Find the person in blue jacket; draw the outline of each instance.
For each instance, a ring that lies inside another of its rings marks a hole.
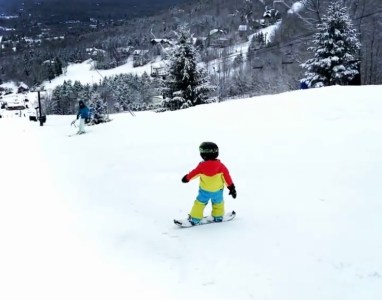
[[[72,123],[72,125],[79,119],[80,122],[79,127],[77,134],[81,134],[85,133],[85,123],[87,123],[90,117],[90,112],[89,108],[85,105],[84,101],[80,100],[79,103],[79,110],[77,114],[77,118]]]

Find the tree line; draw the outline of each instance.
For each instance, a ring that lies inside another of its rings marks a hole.
[[[32,54],[24,54],[24,58],[15,60],[13,56],[1,61],[2,72],[13,78],[23,78],[27,83],[38,84],[50,74],[51,78],[55,74],[42,65],[42,61],[57,57],[61,62],[64,71],[68,63],[82,61],[90,57],[85,50],[89,45],[106,50],[105,56],[99,58],[100,66],[107,68],[109,64],[112,68],[126,61],[115,55],[117,47],[131,46],[137,49],[151,49],[150,41],[153,37],[177,39],[173,31],[186,22],[195,38],[206,37],[211,29],[218,28],[222,29],[228,39],[228,45],[224,48],[209,48],[204,46],[200,38],[197,47],[202,61],[207,65],[206,70],[213,85],[217,86],[216,95],[221,99],[243,95],[254,95],[281,92],[298,88],[300,79],[304,77],[304,70],[299,66],[311,57],[311,51],[307,49],[331,1],[327,0],[302,0],[303,8],[293,13],[288,12],[295,0],[275,1],[285,6],[277,6],[283,20],[270,42],[257,35],[252,39],[250,47],[239,50],[235,47],[239,38],[237,33],[238,25],[246,24],[252,31],[259,26],[258,20],[262,18],[266,7],[272,7],[274,1],[243,0],[200,0],[162,12],[150,17],[128,20],[121,26],[110,27],[100,31],[66,39],[34,50]],[[361,84],[377,84],[382,82],[382,62],[379,58],[382,44],[381,34],[382,30],[382,2],[378,0],[343,0],[350,18],[359,35],[361,45],[356,56],[359,62]],[[212,59],[220,62],[211,68]]]
[[[61,85],[56,86],[51,92],[47,92],[45,98],[45,107],[47,114],[68,115],[77,113],[77,105],[79,100],[82,100],[86,103],[93,102],[96,100],[102,99],[107,109],[108,113],[128,111],[129,110],[145,110],[153,108],[153,98],[158,92],[159,84],[145,73],[141,76],[129,74],[123,74],[102,78],[99,83],[89,84],[83,84],[79,81],[66,81]]]
[[[254,67],[256,62],[256,51],[267,52],[267,44],[262,33],[253,36],[246,53],[246,57],[241,53],[235,57],[231,65],[236,72],[230,76],[224,77],[231,85],[222,84],[220,80],[216,86],[206,70],[206,65],[201,63],[200,50],[195,46],[190,29],[186,26],[182,26],[176,33],[177,41],[167,53],[166,62],[166,76],[154,80],[145,73],[141,76],[126,74],[118,75],[103,79],[99,84],[83,85],[77,81],[73,84],[69,81],[55,88],[48,103],[48,113],[69,114],[74,112],[76,103],[79,99],[83,100],[90,99],[90,103],[97,103],[98,107],[110,107],[115,111],[156,109],[159,111],[183,109],[198,105],[219,101],[223,93],[243,93],[251,89],[250,84],[254,77],[246,77],[244,71]],[[350,85],[360,74],[360,61],[358,56],[360,47],[359,36],[351,20],[347,9],[342,0],[334,0],[322,16],[321,21],[317,26],[317,31],[310,42],[311,57],[299,66],[306,73],[298,81],[305,86],[302,88],[311,88],[335,85]],[[154,106],[153,97],[160,94],[162,100]],[[227,70],[221,68],[222,76],[226,76]],[[233,83],[236,87],[236,91],[232,89]],[[226,90],[221,89],[226,86]]]

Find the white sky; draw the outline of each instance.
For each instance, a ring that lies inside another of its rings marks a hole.
[[[77,129],[69,125],[75,116],[50,116],[43,127],[24,118],[0,118],[1,163],[0,182],[0,299],[13,300],[38,299],[42,300],[125,299],[198,299],[338,300],[376,300],[382,298],[382,259],[381,216],[382,212],[380,180],[382,164],[382,104],[378,95],[382,94],[382,86],[336,87],[306,90],[200,106],[182,111],[157,114],[150,112],[112,115],[113,122],[88,128],[88,135],[67,137]],[[230,170],[239,195],[234,201],[225,190],[226,210],[237,210],[237,218],[231,222],[179,230],[171,219],[187,216],[198,190],[197,181],[181,184],[181,177],[199,163],[198,145],[205,140],[215,141],[220,147],[220,157]]]

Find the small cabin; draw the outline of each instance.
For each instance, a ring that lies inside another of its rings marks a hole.
[[[226,39],[226,35],[225,32],[221,29],[214,29],[210,31],[208,38],[208,46],[210,47],[219,48],[223,48],[229,46],[229,41],[227,37]]]
[[[163,46],[170,46],[174,43],[171,40],[167,39],[153,39],[149,42],[153,45],[157,45],[159,44]]]
[[[20,83],[17,89],[17,93],[24,93],[29,91],[29,87],[24,83]]]
[[[101,49],[98,49],[94,47],[90,47],[92,48],[86,48],[86,50],[87,54],[91,57],[95,57],[99,55],[103,55],[106,54],[106,51]]]
[[[248,25],[239,25],[238,30],[239,36],[242,38],[246,38],[248,33]]]
[[[153,39],[149,42],[152,46],[152,52],[156,55],[160,55],[173,45],[173,43],[171,40],[167,39]]]

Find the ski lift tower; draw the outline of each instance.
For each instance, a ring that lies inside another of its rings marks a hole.
[[[37,88],[38,98],[38,108],[39,114],[38,119],[40,123],[40,126],[44,126],[43,125],[46,121],[46,115],[42,115],[42,111],[41,98],[41,94],[40,96],[41,91],[40,87]]]

